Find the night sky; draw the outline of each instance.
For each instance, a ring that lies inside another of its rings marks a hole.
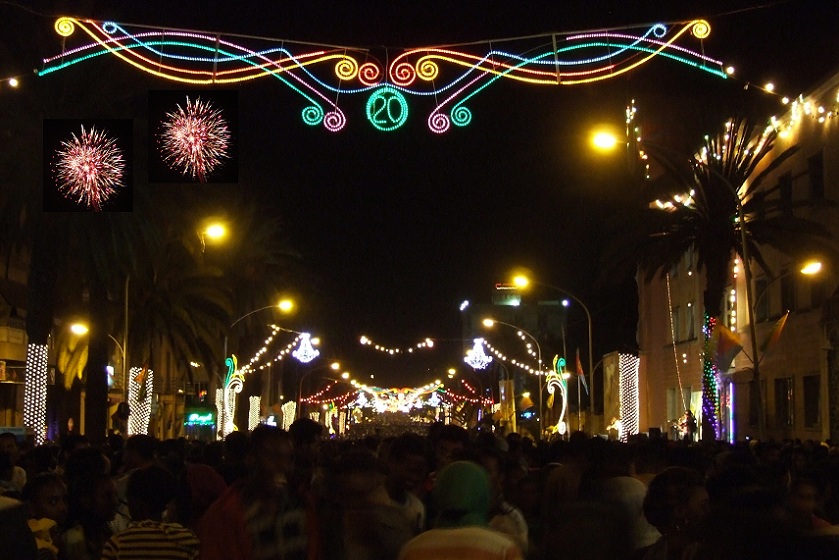
[[[65,13],[124,22],[370,48],[381,59],[408,47],[477,41],[472,50],[482,55],[493,39],[706,18],[713,29],[703,44],[706,54],[736,67],[735,79],[725,80],[661,59],[619,78],[592,86],[548,87],[502,81],[471,100],[472,124],[436,136],[424,122],[433,104],[411,98],[411,119],[396,132],[380,133],[368,124],[361,96],[339,102],[349,118],[347,126],[337,134],[301,122],[302,99],[276,81],[260,80],[238,87],[238,182],[226,186],[258,201],[266,215],[280,215],[313,281],[296,288],[313,301],[295,320],[322,337],[332,356],[350,356],[358,363],[372,356],[356,343],[361,333],[386,346],[407,347],[427,337],[450,341],[461,336],[460,301],[488,302],[496,282],[507,281],[514,266],[528,267],[541,281],[565,288],[587,303],[593,314],[595,355],[634,347],[636,304],[632,277],[603,279],[598,259],[626,205],[637,198],[624,187],[621,162],[598,159],[587,153],[586,136],[593,125],[607,123],[623,128],[625,105],[634,98],[645,133],[686,151],[696,146],[704,133],[714,133],[730,113],[747,108],[783,112],[778,98],[754,87],[772,80],[782,95],[796,96],[837,68],[839,14],[834,0],[775,2],[650,2],[565,0],[551,3],[422,1],[195,2],[197,1],[73,2],[72,12],[38,5],[41,15]],[[368,365],[383,377],[408,382],[397,370],[413,372],[410,382],[425,383],[429,379],[415,372],[429,364],[396,363],[377,354]],[[61,48],[56,35],[50,44],[31,44],[31,60],[8,61],[9,67],[27,70]],[[47,37],[54,21],[3,3],[0,11],[41,29],[40,37]],[[585,347],[585,317],[572,310],[569,325],[569,345]],[[461,343],[439,344],[439,367],[460,357]],[[177,90],[176,84],[160,81],[152,87]]]

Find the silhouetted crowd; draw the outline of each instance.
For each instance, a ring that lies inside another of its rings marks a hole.
[[[678,442],[640,437],[625,444],[575,432],[566,440],[538,443],[514,433],[503,437],[488,431],[469,431],[454,425],[432,424],[425,434],[369,435],[361,439],[328,439],[317,422],[300,418],[287,431],[262,424],[250,433],[232,432],[223,441],[157,440],[149,436],[110,437],[103,447],[93,447],[84,436],[69,434],[60,441],[26,449],[10,433],[0,434],[0,558],[91,560],[107,559],[298,560],[596,559],[633,560],[839,558],[839,448],[828,442]]]

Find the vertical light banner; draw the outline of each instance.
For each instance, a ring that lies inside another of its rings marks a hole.
[[[622,428],[619,434],[620,441],[626,442],[629,435],[639,434],[639,411],[640,407],[639,400],[638,378],[640,359],[636,356],[629,354],[619,354],[619,390]]]
[[[248,431],[252,431],[260,422],[261,400],[261,396],[249,396],[249,401]]]
[[[129,369],[130,373],[128,392],[129,413],[128,426],[128,435],[147,434],[151,413],[151,406],[153,394],[153,370],[146,368],[133,367]]]
[[[23,414],[24,426],[33,430],[36,446],[44,443],[46,436],[46,403],[48,374],[47,353],[47,345],[29,343],[27,347],[24,394],[24,409]]]
[[[296,407],[297,405],[295,401],[288,401],[282,405],[281,409],[282,413],[282,428],[287,431],[290,427],[296,417]]]

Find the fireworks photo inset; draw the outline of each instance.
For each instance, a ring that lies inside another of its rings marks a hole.
[[[50,179],[44,182],[44,208],[48,211],[96,211],[130,210],[130,187],[127,176],[128,162],[130,155],[131,130],[130,121],[84,121],[56,120],[45,122],[44,150],[48,167],[45,171]]]
[[[187,95],[185,105],[178,104],[176,110],[166,114],[166,118],[162,124],[159,139],[161,155],[170,168],[203,183],[207,182],[207,177],[215,171],[229,156],[227,151],[230,143],[230,133],[227,122],[220,109],[215,108],[213,104],[198,97],[193,101]]]

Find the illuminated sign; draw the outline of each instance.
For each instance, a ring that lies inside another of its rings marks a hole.
[[[205,413],[191,413],[187,415],[184,425],[189,426],[208,426],[215,425],[215,421],[212,412],[207,412]]]

